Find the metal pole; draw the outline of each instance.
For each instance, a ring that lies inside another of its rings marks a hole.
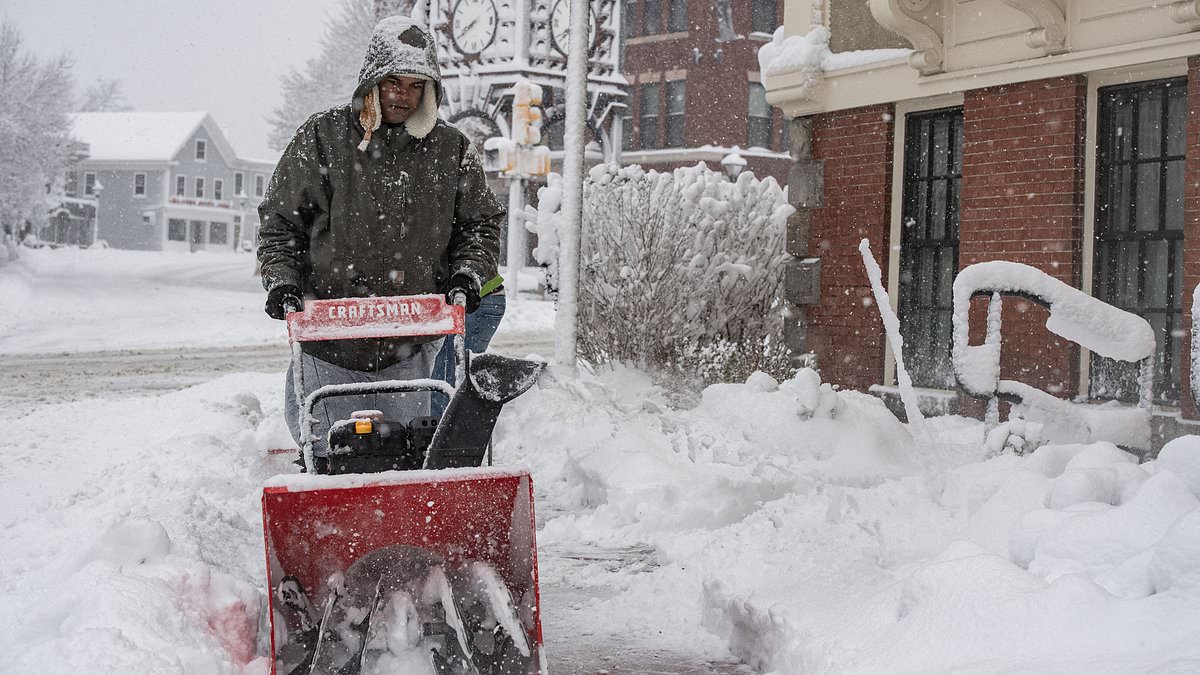
[[[577,359],[577,291],[581,235],[585,120],[588,61],[587,56],[589,29],[589,0],[571,0],[570,30],[565,102],[566,108],[563,170],[562,232],[560,238],[559,272],[560,276],[559,297],[556,315],[556,340],[555,361],[562,366],[574,370]]]
[[[611,139],[609,145],[611,149],[611,162],[619,166],[622,164],[623,143],[624,138],[623,125],[623,118],[619,115],[615,115],[610,124],[610,135]]]
[[[524,179],[519,175],[515,174],[509,177],[508,224],[506,253],[508,265],[508,277],[505,281],[507,287],[512,291],[508,293],[506,302],[514,306],[519,303],[520,271],[525,262],[525,243],[523,222],[524,200]]]

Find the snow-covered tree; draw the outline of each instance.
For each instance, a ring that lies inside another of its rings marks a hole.
[[[787,255],[784,244],[787,218],[792,212],[785,192],[772,177],[760,180],[745,172],[734,183],[702,164],[665,173],[607,164],[593,168],[584,186],[584,216],[579,289],[579,345],[581,356],[592,361],[623,361],[706,383],[744,378],[756,369],[782,374],[787,368],[779,297]]]
[[[78,108],[78,112],[119,112],[133,110],[125,101],[120,81],[116,79],[100,78],[85,90]]]
[[[69,60],[65,57],[43,62],[24,51],[20,35],[12,25],[0,23],[0,225],[15,235],[27,221],[39,222],[47,210],[47,185],[52,183],[66,164],[70,150],[68,114],[72,108],[71,94],[73,90]]]
[[[307,61],[302,71],[293,68],[283,76],[283,99],[280,105],[274,108],[269,118],[272,128],[268,145],[280,151],[290,142],[297,128],[312,114],[349,101],[357,83],[364,53],[376,22],[372,0],[342,0],[338,14],[328,20],[325,32],[321,40],[321,51],[318,56]]]

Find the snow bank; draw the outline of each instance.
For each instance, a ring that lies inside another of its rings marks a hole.
[[[258,486],[267,476],[287,469],[285,458],[270,463],[255,439],[262,418],[259,396],[279,399],[277,376],[243,374],[161,397],[61,404],[4,423],[6,432],[0,446],[6,469],[0,480],[0,522],[8,543],[0,560],[0,673],[130,672],[235,673],[262,672],[264,647],[259,629],[264,578]]]
[[[1153,465],[1155,471],[1170,471],[1183,480],[1195,497],[1200,498],[1200,436],[1190,435],[1174,439],[1165,444],[1159,452]]]
[[[930,420],[939,439],[958,439],[957,451],[925,458],[906,430],[872,398],[831,389],[811,370],[781,384],[759,373],[743,384],[713,385],[690,410],[677,410],[637,371],[619,370],[587,375],[576,381],[547,380],[502,418],[498,456],[533,465],[540,512],[552,511],[538,537],[542,549],[639,550],[650,561],[631,570],[589,570],[589,575],[618,576],[621,592],[592,608],[610,619],[612,632],[653,628],[668,643],[714,651],[713,634],[745,662],[766,672],[859,673],[957,672],[961,670],[1118,673],[1200,665],[1200,649],[1187,637],[1200,627],[1199,558],[1193,534],[1200,525],[1200,506],[1182,478],[1159,466],[1153,474],[1111,443],[1046,445],[1027,456],[1004,455],[984,461],[979,423],[950,417]],[[549,419],[572,419],[566,429]]]
[[[9,260],[7,253],[0,252],[0,334],[7,332],[22,313],[33,291],[33,281],[37,263],[41,258],[42,251],[27,249],[23,255],[14,260]]]

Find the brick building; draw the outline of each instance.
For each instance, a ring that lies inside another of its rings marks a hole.
[[[767,98],[790,118],[791,196],[798,209],[790,224],[789,247],[796,258],[788,286],[797,319],[787,329],[794,351],[814,351],[824,380],[863,390],[884,390],[895,383],[895,371],[857,246],[866,237],[885,270],[891,301],[900,316],[910,374],[929,400],[956,401],[950,360],[951,284],[957,271],[973,263],[999,259],[1029,264],[1107,303],[1139,314],[1152,325],[1157,339],[1155,399],[1160,422],[1198,417],[1190,385],[1191,295],[1200,279],[1200,3],[1117,0],[873,0],[862,2],[787,0],[784,25],[787,35],[806,36],[817,21],[831,27],[836,52],[903,45],[914,48],[910,56],[814,73],[799,67],[766,74]],[[1135,370],[1092,354],[1046,330],[1047,311],[1032,302],[1020,301],[1004,313],[1001,375],[1064,397],[1131,400],[1136,396]],[[839,27],[853,16],[875,24],[856,41],[837,45]]]
[[[714,169],[735,148],[747,162],[747,170],[785,180],[790,162],[786,151],[788,130],[781,112],[767,103],[765,90],[760,81],[757,52],[781,23],[783,0],[692,2],[685,0],[624,0],[621,19],[622,46],[622,71],[630,86],[623,122],[622,162],[660,170],[704,162]]]

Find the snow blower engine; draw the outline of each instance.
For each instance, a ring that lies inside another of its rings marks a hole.
[[[335,475],[354,473],[375,473],[392,470],[415,470],[423,467],[429,446],[439,422],[438,417],[416,417],[408,424],[401,422],[384,420],[383,411],[366,410],[353,413],[351,419],[339,421],[333,424],[328,433],[329,457],[314,457],[317,473]]]

